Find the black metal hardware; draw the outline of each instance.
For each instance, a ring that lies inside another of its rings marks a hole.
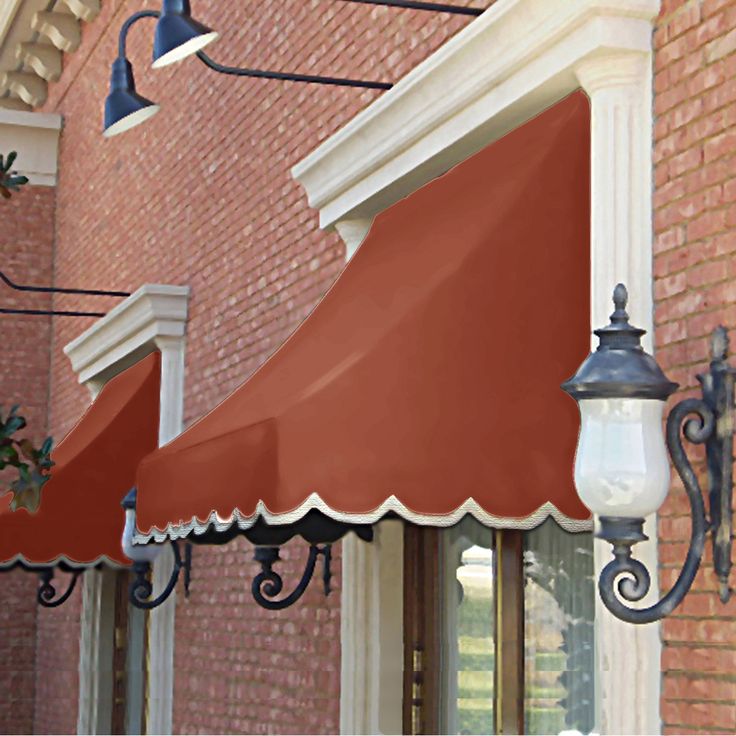
[[[126,50],[127,33],[133,25],[140,20],[146,18],[160,18],[160,11],[144,10],[133,13],[129,18],[128,17],[121,27],[118,40],[118,57],[123,58],[127,57]]]
[[[12,281],[5,273],[0,270],[0,280],[12,289],[24,292],[65,294],[94,296],[117,297],[122,298],[131,296],[129,292],[92,289],[85,289],[23,285]],[[105,317],[105,313],[61,310],[48,310],[13,308],[0,308],[0,314],[10,314],[40,316],[92,317],[97,318]]]
[[[669,453],[687,494],[691,509],[691,537],[688,551],[681,571],[671,590],[656,603],[646,608],[636,609],[626,606],[621,599],[631,602],[640,601],[650,589],[650,577],[646,567],[632,556],[633,545],[648,538],[643,533],[643,519],[601,517],[598,536],[613,544],[614,559],[603,569],[599,581],[599,592],[606,607],[621,620],[636,624],[650,623],[669,615],[681,602],[690,589],[700,565],[708,532],[712,534],[714,568],[719,581],[719,597],[724,604],[729,601],[732,591],[729,585],[733,534],[732,521],[732,484],[735,370],[727,362],[728,340],[726,329],[722,326],[713,331],[711,348],[712,356],[708,373],[697,376],[702,388],[702,399],[685,399],[674,406],[667,419],[666,438]],[[708,473],[710,523],[707,518],[703,495],[698,479],[683,445],[683,437],[693,444],[705,444]]]
[[[410,9],[443,13],[473,16],[480,16],[486,9],[459,6],[450,4],[412,0],[342,0],[348,2],[376,5],[406,9]]]
[[[20,315],[43,316],[85,317],[101,318],[107,315],[104,313],[67,311],[59,310],[44,310],[24,309],[0,308],[0,314]]]
[[[190,593],[191,576],[192,556],[192,544],[187,542],[184,548],[184,584],[185,598],[189,599]]]
[[[162,26],[167,20],[191,26],[193,33],[210,30],[192,19],[189,12],[189,3],[168,3],[164,2],[164,12],[150,10],[135,12],[121,26],[118,42],[118,56],[112,66],[111,84],[105,107],[105,136],[115,135],[146,120],[158,111],[158,106],[136,93],[132,66],[126,56],[126,43],[128,31],[138,21],[144,18],[159,18],[154,45],[154,56],[161,52],[160,45],[165,34]],[[230,66],[215,61],[201,51],[196,54],[206,66],[216,72],[228,75],[360,88],[387,90],[393,86],[389,83],[368,81],[317,75],[290,73]],[[164,46],[176,45],[180,34],[170,27],[167,36],[169,43]]]
[[[187,544],[185,549],[184,560],[181,555],[178,542],[172,540],[171,544],[174,555],[174,566],[169,580],[164,589],[156,598],[148,600],[153,593],[153,587],[148,578],[151,568],[150,562],[133,562],[133,569],[135,576],[129,587],[129,599],[133,606],[145,610],[151,610],[161,605],[169,598],[175,587],[182,569],[184,569],[185,594],[188,598],[191,575],[191,545]]]
[[[66,602],[74,591],[78,579],[83,571],[79,570],[72,571],[72,576],[66,591],[57,598],[57,591],[52,582],[54,575],[54,568],[45,568],[39,573],[39,577],[41,584],[37,592],[37,600],[40,605],[46,608],[55,608]]]
[[[272,569],[273,564],[280,560],[279,547],[272,546],[266,547],[256,547],[254,559],[260,563],[262,571],[254,578],[252,585],[252,593],[254,598],[259,605],[269,610],[281,610],[290,606],[301,598],[313,576],[318,556],[323,555],[323,587],[325,596],[329,595],[330,591],[331,571],[331,544],[320,545],[312,544],[309,549],[309,554],[305,570],[301,579],[292,593],[280,600],[271,600],[281,593],[283,586],[283,581],[280,575]]]
[[[130,292],[93,289],[84,289],[25,285],[19,284],[11,280],[5,273],[0,270],[0,278],[6,285],[15,290],[20,291],[40,293],[51,293],[81,295],[119,297],[130,297]]]
[[[619,284],[614,288],[613,299],[615,308],[608,326],[595,330],[594,334],[600,339],[599,347],[587,357],[574,376],[562,385],[562,389],[576,400],[604,398],[629,398],[665,400],[677,389],[677,384],[669,381],[653,357],[641,348],[641,338],[647,331],[630,325],[627,310],[628,293],[624,284]]]
[[[215,61],[201,50],[195,54],[206,66],[216,72],[229,75],[258,78],[339,86],[386,90],[391,89],[393,85],[389,83],[368,81],[315,75],[269,71],[239,67],[227,66]]]

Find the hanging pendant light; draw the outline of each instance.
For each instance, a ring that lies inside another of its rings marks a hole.
[[[199,51],[219,37],[218,33],[198,22],[191,17],[190,5],[189,0],[163,0],[161,15],[157,23],[155,31],[153,54],[153,68],[160,68],[176,62]]]
[[[112,69],[110,91],[106,99],[104,117],[104,137],[111,137],[123,132],[149,119],[159,111],[160,106],[136,93],[132,67],[129,61],[123,57],[119,57],[112,63]]]

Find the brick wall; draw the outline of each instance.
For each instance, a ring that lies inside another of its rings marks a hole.
[[[55,270],[57,284],[134,290],[143,282],[186,284],[192,288],[187,348],[185,420],[188,424],[207,411],[252,373],[307,315],[341,270],[345,247],[334,234],[324,234],[288,169],[380,94],[370,91],[218,77],[193,58],[159,71],[149,69],[153,23],[144,20],[130,32],[128,48],[140,93],[162,104],[162,111],[145,125],[109,141],[101,138],[102,108],[121,22],[132,12],[157,2],[103,2],[101,16],[84,28],[81,48],[69,57],[61,81],[52,85],[45,110],[61,112],[65,119],[60,152]],[[331,599],[323,600],[316,580],[301,603],[284,613],[265,613],[250,600],[250,581],[257,570],[248,544],[236,542],[221,548],[195,549],[193,595],[177,609],[174,732],[318,733],[339,729],[339,575]],[[238,3],[196,2],[196,16],[223,33],[211,52],[219,61],[267,68],[396,81],[467,23],[467,18],[367,6],[331,0],[246,0]],[[85,319],[55,320],[52,357],[51,428],[58,434],[69,428],[88,401],[85,391],[78,386],[61,348],[90,324]],[[295,583],[302,571],[301,545],[293,545],[284,552],[286,586]],[[110,308],[103,300],[63,297],[57,305]],[[62,714],[56,730],[66,730],[71,720]],[[79,636],[72,621],[67,637]],[[485,8],[487,0],[464,2]]]
[[[736,329],[736,97],[736,2],[732,0],[665,0],[655,34],[655,258],[656,340],[659,362],[682,388],[673,400],[697,394],[695,374],[707,367],[709,332],[719,324]],[[664,622],[662,719],[665,733],[736,733],[736,599],[725,606],[718,600],[711,550],[707,549],[704,564],[685,603]],[[660,518],[661,586],[668,590],[682,566],[689,538],[689,509],[682,485],[677,481]],[[701,452],[698,470],[704,472]]]
[[[29,733],[33,731],[34,701],[36,689],[35,665],[37,629],[36,593],[38,577],[22,570],[0,573],[0,693],[0,733]],[[20,404],[29,426],[22,434],[40,442],[46,434],[49,381],[49,357],[52,321],[47,317],[2,315],[2,349],[0,353],[0,405],[7,409],[14,404]],[[52,279],[53,225],[55,194],[52,188],[26,186],[9,200],[0,200],[0,269],[16,283],[48,285]],[[0,307],[45,309],[51,304],[49,296],[16,292],[0,283]],[[10,472],[6,471],[0,478],[0,492],[4,487]]]

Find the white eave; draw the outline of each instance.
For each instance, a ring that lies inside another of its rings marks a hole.
[[[659,11],[659,0],[499,0],[291,170],[293,177],[305,187],[310,205],[319,210],[321,227],[332,227],[341,222],[365,221],[538,112],[580,86],[574,68],[586,59],[624,51],[647,53],[651,47],[652,21]]]

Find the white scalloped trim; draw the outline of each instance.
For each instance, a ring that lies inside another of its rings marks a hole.
[[[156,528],[147,533],[135,532],[134,544],[144,544],[151,541],[161,543],[169,539],[173,540],[185,538],[191,534],[202,535],[211,528],[218,532],[225,531],[235,524],[242,530],[250,529],[260,517],[272,526],[292,524],[300,520],[311,510],[317,510],[335,521],[356,524],[374,524],[389,512],[393,512],[405,520],[423,526],[446,527],[452,526],[469,514],[482,524],[491,528],[528,530],[539,525],[550,516],[565,530],[571,532],[584,532],[593,530],[593,519],[582,521],[568,517],[560,512],[553,504],[548,502],[526,517],[505,517],[489,514],[471,497],[454,510],[446,514],[424,514],[413,512],[392,495],[374,511],[362,514],[337,511],[326,504],[317,493],[312,493],[300,506],[288,513],[271,513],[263,501],[259,501],[254,515],[244,515],[237,507],[229,518],[222,518],[214,510],[205,522],[194,517],[186,524],[168,524],[164,530]]]
[[[128,566],[122,564],[104,555],[97,557],[93,561],[81,563],[63,555],[56,557],[51,561],[42,563],[38,562],[30,561],[22,554],[19,554],[8,560],[0,562],[0,571],[14,567],[16,565],[21,564],[37,568],[53,567],[62,562],[71,566],[80,568],[89,569],[104,564],[114,569],[126,569]]]

